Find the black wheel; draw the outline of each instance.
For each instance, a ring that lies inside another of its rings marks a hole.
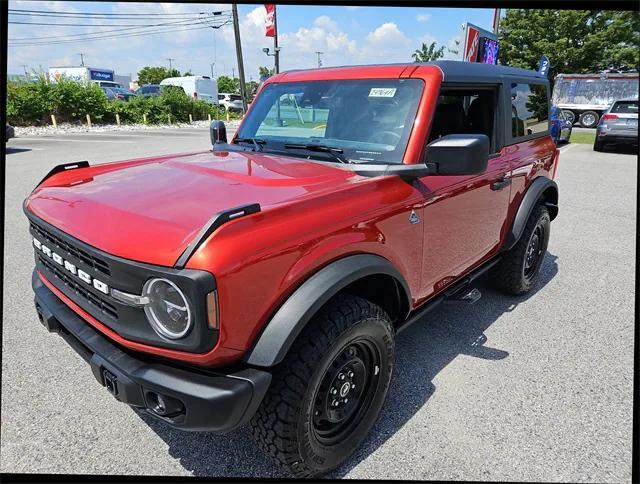
[[[489,272],[490,277],[495,286],[504,292],[514,295],[519,295],[528,292],[535,286],[548,244],[550,232],[550,218],[547,208],[539,204],[533,211],[528,220],[523,234],[514,247],[504,254],[502,258]]]
[[[579,123],[582,127],[587,128],[593,128],[597,126],[599,120],[599,116],[597,112],[593,111],[586,111],[581,114],[579,119]]]
[[[600,152],[604,151],[604,143],[600,140],[596,139],[594,142],[593,149],[595,151]]]
[[[252,433],[259,446],[296,477],[312,477],[322,475],[344,462],[361,444],[377,419],[387,394],[394,366],[394,332],[388,316],[380,307],[364,299],[348,295],[340,295],[319,312],[300,335],[281,364],[275,369],[271,386],[255,416],[251,420]]]

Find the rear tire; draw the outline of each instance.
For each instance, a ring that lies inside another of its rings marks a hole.
[[[359,297],[348,295],[339,295],[322,309],[297,338],[283,361],[275,369],[271,386],[256,414],[251,421],[252,434],[260,448],[296,477],[314,477],[327,473],[345,461],[362,443],[377,419],[387,394],[394,366],[394,333],[389,317],[379,306]]]
[[[599,120],[599,116],[597,112],[593,111],[586,111],[581,114],[579,119],[579,123],[582,127],[587,128],[593,128],[597,126]]]
[[[576,117],[572,110],[564,110],[562,111],[573,126],[574,122],[575,124],[575,119]]]
[[[593,150],[597,152],[601,152],[604,151],[604,145],[602,141],[597,139],[594,141]]]
[[[538,205],[534,209],[528,220],[523,233],[516,245],[504,254],[502,258],[489,272],[489,276],[494,286],[506,293],[512,295],[520,295],[528,292],[535,286],[548,244],[550,232],[550,218],[547,208],[543,205]]]

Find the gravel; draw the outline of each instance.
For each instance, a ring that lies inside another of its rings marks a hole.
[[[41,126],[15,127],[15,133],[17,137],[38,136],[51,136],[75,133],[92,133],[115,132],[142,131],[151,131],[186,128],[209,128],[210,122],[206,120],[198,120],[191,123],[180,123],[155,125],[135,124],[93,124],[91,128],[84,124],[76,124],[66,123],[58,124],[56,128],[51,125]],[[240,122],[237,120],[232,120],[224,124],[235,129]]]
[[[632,401],[637,157],[633,154],[594,153],[589,145],[570,145],[563,150],[557,176],[560,189],[560,214],[552,224],[552,233],[539,284],[531,295],[515,298],[502,296],[480,281],[483,297],[473,306],[445,305],[397,337],[397,366],[387,403],[369,439],[331,478],[510,481],[631,482]],[[69,134],[55,138],[11,140],[6,161],[5,239],[2,358],[2,403],[0,471],[11,472],[267,477],[284,478],[284,474],[253,445],[246,428],[223,436],[176,431],[117,402],[96,382],[87,365],[60,337],[47,333],[36,319],[30,285],[33,255],[21,203],[43,174],[60,161],[85,159],[96,162],[209,148],[207,129],[173,129],[134,133]]]

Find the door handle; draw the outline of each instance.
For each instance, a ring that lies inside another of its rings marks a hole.
[[[501,190],[507,187],[512,183],[510,178],[503,178],[491,183],[491,190],[496,191],[497,191]]]

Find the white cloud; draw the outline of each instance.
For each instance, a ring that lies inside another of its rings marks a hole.
[[[426,22],[430,20],[431,16],[431,14],[420,14],[416,15],[416,20],[419,22]]]

